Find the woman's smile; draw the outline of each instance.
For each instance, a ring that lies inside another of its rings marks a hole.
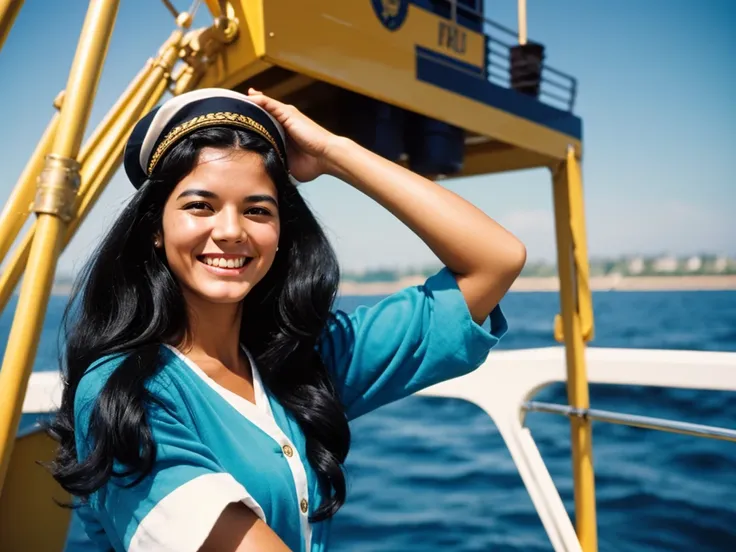
[[[242,274],[254,259],[254,256],[223,254],[212,253],[214,254],[206,254],[197,256],[197,260],[205,266],[205,268],[214,274],[219,275],[232,276]]]

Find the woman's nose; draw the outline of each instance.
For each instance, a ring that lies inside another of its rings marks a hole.
[[[244,242],[247,238],[243,222],[245,222],[239,212],[231,209],[226,209],[217,214],[214,227],[212,231],[212,240],[239,243]]]

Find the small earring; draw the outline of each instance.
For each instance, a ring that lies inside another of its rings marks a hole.
[[[157,248],[161,247],[161,242],[159,238],[155,238],[154,241],[154,246]]]
[[[276,250],[277,253],[279,251],[279,247],[277,247]]]

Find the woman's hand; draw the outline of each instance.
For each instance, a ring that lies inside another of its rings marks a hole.
[[[250,99],[268,112],[283,126],[287,136],[287,152],[289,168],[293,177],[300,182],[308,182],[330,171],[325,157],[325,153],[336,136],[303,114],[293,106],[284,104],[259,92],[250,87],[248,94]]]

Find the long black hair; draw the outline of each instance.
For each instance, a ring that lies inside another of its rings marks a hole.
[[[295,187],[271,145],[258,135],[244,130],[215,127],[197,130],[174,146],[154,173],[129,202],[77,278],[63,319],[64,347],[62,362],[63,390],[61,406],[48,431],[61,443],[50,472],[66,491],[84,499],[117,475],[138,474],[139,481],[151,471],[157,451],[145,416],[147,402],[154,400],[144,385],[160,368],[159,351],[162,343],[177,344],[188,337],[187,311],[181,290],[164,257],[154,246],[153,237],[161,228],[164,203],[177,183],[195,167],[202,147],[245,150],[259,153],[277,190],[281,225],[279,249],[271,269],[244,299],[241,340],[255,358],[265,386],[296,419],[306,437],[307,458],[315,470],[325,499],[311,518],[313,522],[330,518],[345,503],[346,487],[342,467],[350,447],[350,432],[344,410],[315,346],[330,317],[340,279],[337,258],[322,229]],[[80,462],[75,445],[74,397],[81,378],[93,362],[108,354],[124,354],[124,360],[108,379],[91,413],[90,430],[95,442],[90,454]],[[112,471],[116,461],[126,467],[125,474]]]

